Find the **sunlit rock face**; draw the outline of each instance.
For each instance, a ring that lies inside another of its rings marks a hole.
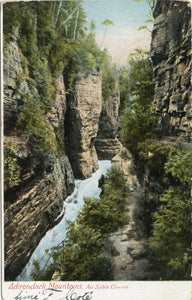
[[[154,101],[157,107],[157,112],[159,119],[159,124],[158,133],[162,136],[167,136],[172,135],[185,137],[189,140],[191,139],[192,131],[192,114],[191,81],[191,76],[190,72],[191,66],[191,1],[157,1],[156,7],[154,13],[155,22],[152,34],[152,42],[151,55],[154,67],[155,93],[155,97]]]
[[[67,96],[67,109],[65,121],[65,132],[66,130],[65,141],[67,154],[71,163],[75,177],[79,179],[90,177],[93,172],[98,168],[98,160],[95,148],[95,140],[97,136],[99,123],[99,118],[101,113],[102,107],[101,84],[101,73],[79,73],[76,78],[73,91],[70,95]]]
[[[29,136],[18,130],[18,117],[27,95],[39,98],[38,92],[29,79],[25,77],[25,73],[22,64],[23,57],[17,43],[18,32],[16,30],[11,38],[4,56],[4,140],[5,146],[14,149],[16,159],[20,170],[19,181],[17,185],[5,189],[5,212],[4,216],[5,233],[5,280],[14,280],[28,261],[32,253],[48,229],[54,225],[54,221],[60,213],[63,207],[63,201],[74,190],[74,178],[70,163],[65,153],[63,139],[64,141],[64,119],[66,108],[66,103],[64,83],[61,74],[57,80],[57,92],[51,108],[49,114],[50,129],[55,137],[56,146],[59,150],[57,154],[47,154],[34,152],[32,149],[35,145],[30,143]]]
[[[110,98],[102,102],[102,110],[99,121],[99,128],[97,138],[95,142],[95,144],[97,152],[99,159],[112,159],[120,150],[122,146],[117,137],[118,137],[119,116],[120,96],[120,91],[119,87],[118,80],[116,80],[115,88],[113,93],[108,97]]]

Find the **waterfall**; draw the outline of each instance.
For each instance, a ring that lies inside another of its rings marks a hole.
[[[101,190],[98,186],[98,181],[102,175],[106,175],[107,171],[111,168],[111,161],[106,160],[102,161],[99,161],[99,168],[90,178],[83,180],[76,180],[74,192],[69,196],[65,199],[63,206],[63,210],[60,215],[64,214],[62,220],[56,226],[49,230],[46,234],[41,240],[39,244],[33,253],[28,263],[25,267],[20,275],[16,279],[16,281],[31,281],[31,273],[35,270],[33,264],[33,260],[38,260],[42,269],[46,263],[48,257],[45,255],[45,251],[50,249],[56,246],[64,240],[66,236],[66,230],[70,222],[75,221],[78,215],[79,210],[81,209],[84,204],[84,197],[90,197],[99,198]]]

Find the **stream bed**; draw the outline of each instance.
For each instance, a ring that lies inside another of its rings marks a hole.
[[[73,193],[65,199],[63,206],[63,210],[60,215],[64,214],[62,219],[56,226],[49,230],[46,234],[41,240],[21,274],[16,278],[16,281],[31,281],[31,273],[34,271],[33,260],[38,260],[40,264],[40,268],[44,267],[46,263],[48,258],[44,252],[56,246],[62,242],[66,237],[66,230],[69,225],[69,223],[75,221],[81,208],[83,207],[84,203],[84,197],[93,197],[98,199],[100,194],[101,190],[98,185],[98,181],[102,175],[106,175],[107,171],[111,168],[111,161],[107,160],[102,160],[104,161],[99,161],[99,168],[90,178],[83,180],[75,180],[75,188]]]

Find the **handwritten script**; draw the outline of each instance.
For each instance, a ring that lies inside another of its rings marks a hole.
[[[78,295],[78,294],[74,289],[70,289],[65,296],[63,290],[51,289],[46,289],[44,290],[36,292],[38,293],[32,294],[27,291],[20,291],[18,295],[17,295],[12,299],[17,300],[46,300],[51,299],[51,297],[56,295],[57,293],[57,300],[91,300],[93,295],[93,291],[86,292],[82,295]]]

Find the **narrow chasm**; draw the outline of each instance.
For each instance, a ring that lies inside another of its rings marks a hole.
[[[190,213],[191,201],[192,137],[191,106],[191,3],[187,1],[152,1],[148,1],[150,8],[148,21],[143,19],[143,10],[148,10],[147,1],[140,3],[127,1],[123,10],[118,1],[105,1],[93,5],[107,5],[109,11],[114,12],[114,20],[103,20],[101,25],[97,11],[92,14],[91,3],[70,0],[66,1],[9,2],[4,4],[3,35],[3,61],[4,91],[3,100],[4,146],[3,150],[4,166],[4,268],[6,281],[106,281],[189,280],[192,260],[190,238],[191,218]],[[116,5],[121,11],[121,18],[115,9]]]

